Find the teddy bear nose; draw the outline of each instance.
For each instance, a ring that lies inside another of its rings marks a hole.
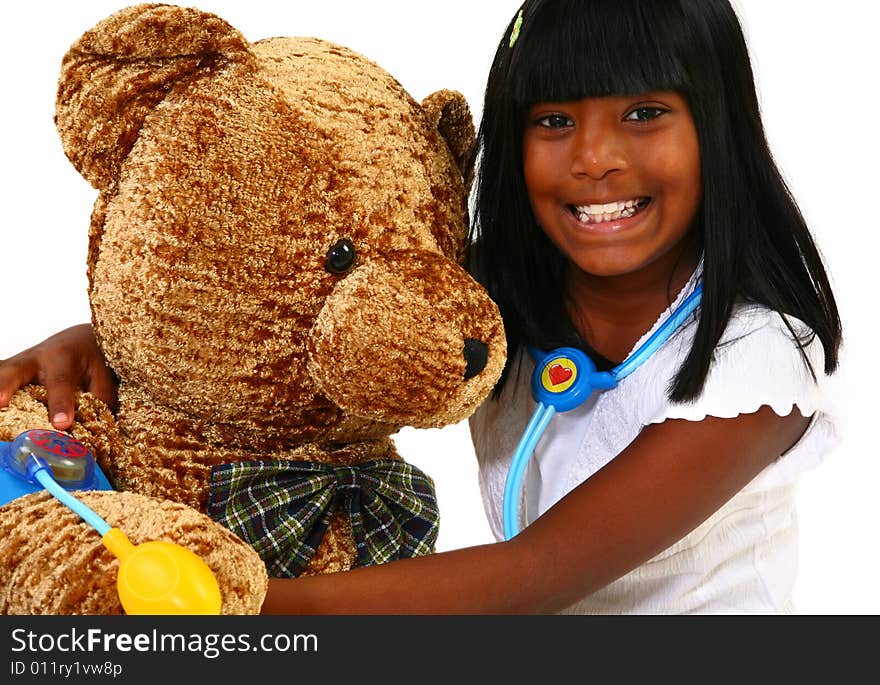
[[[464,345],[464,356],[466,363],[466,368],[463,380],[467,380],[476,376],[485,368],[488,358],[488,346],[481,341],[474,339],[466,339]]]

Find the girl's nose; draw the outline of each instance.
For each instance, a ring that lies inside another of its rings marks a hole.
[[[583,128],[575,138],[571,166],[571,173],[576,176],[586,176],[595,180],[600,180],[609,174],[625,169],[628,165],[627,157],[621,143],[613,131],[601,126]]]

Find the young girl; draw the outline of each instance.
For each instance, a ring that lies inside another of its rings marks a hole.
[[[528,385],[534,363],[527,351],[572,346],[584,350],[600,370],[611,370],[626,359],[701,285],[703,301],[666,342],[615,387],[592,395],[584,404],[552,419],[527,470],[519,516],[522,532],[506,541],[326,576],[270,581],[265,612],[467,612],[684,613],[790,611],[796,558],[794,487],[799,475],[833,445],[833,425],[822,409],[820,379],[835,370],[841,331],[834,298],[814,243],[769,154],[762,128],[747,51],[737,19],[727,0],[528,0],[506,29],[490,73],[479,139],[479,160],[471,267],[501,307],[508,337],[509,362],[498,388],[471,421],[485,504],[493,531],[502,540],[502,498],[513,452],[535,406]],[[38,377],[49,385],[51,411],[59,428],[70,422],[72,386],[80,383],[112,402],[113,384],[87,325],[64,332],[0,366],[0,405],[19,386]]]

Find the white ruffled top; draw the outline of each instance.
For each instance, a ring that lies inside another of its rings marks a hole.
[[[527,470],[520,510],[521,527],[529,524],[621,452],[645,426],[672,418],[699,421],[708,416],[728,418],[769,406],[779,415],[788,415],[794,407],[813,420],[797,444],[766,468],[742,490],[687,536],[649,561],[570,607],[565,613],[770,613],[794,611],[792,596],[797,564],[796,484],[800,473],[818,464],[837,442],[835,427],[823,389],[824,353],[817,336],[804,349],[819,379],[815,382],[781,315],[761,305],[743,304],[736,307],[715,353],[702,394],[691,404],[672,403],[666,391],[689,350],[696,330],[696,317],[691,317],[658,351],[614,389],[595,394],[581,408],[555,415],[538,444]],[[501,398],[486,401],[469,421],[480,470],[480,486],[490,526],[498,541],[503,539],[502,518],[503,492],[514,449],[536,405],[528,388],[534,364],[526,353],[515,359]],[[695,287],[700,274],[699,268],[670,307],[632,349],[636,351]],[[810,332],[802,322],[788,317],[795,331],[802,336]]]

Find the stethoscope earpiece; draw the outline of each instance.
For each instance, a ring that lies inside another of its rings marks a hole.
[[[518,503],[528,462],[541,436],[555,413],[573,410],[588,400],[594,392],[611,389],[645,362],[686,320],[700,305],[702,293],[701,282],[653,335],[622,363],[609,371],[597,371],[595,363],[587,354],[577,348],[563,347],[545,353],[533,347],[527,348],[535,363],[531,381],[531,390],[537,405],[515,451],[505,485],[503,508],[504,537],[507,541],[519,533],[518,518]]]

